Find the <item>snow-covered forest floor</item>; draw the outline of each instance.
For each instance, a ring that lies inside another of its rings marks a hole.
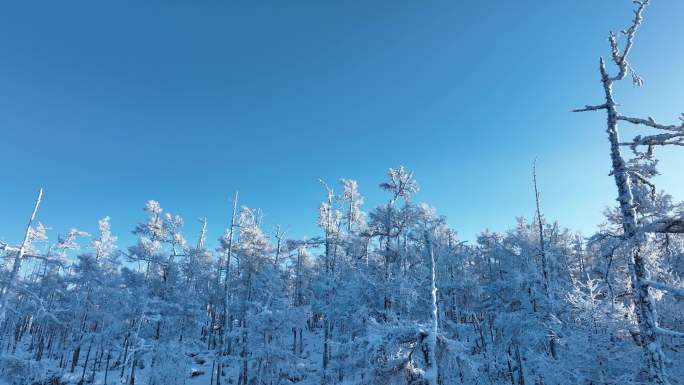
[[[74,365],[74,367],[62,365],[59,360],[51,359],[35,360],[31,353],[32,348],[28,339],[19,343],[16,349],[13,348],[12,357],[5,357],[2,362],[2,371],[5,377],[0,379],[0,385],[45,383],[50,384],[77,384],[81,383],[98,385],[107,384],[118,384],[127,382],[125,365],[116,364],[111,356],[108,364],[106,354],[101,350],[100,355],[91,357],[91,364]],[[144,353],[140,354],[134,377],[137,384],[161,383],[166,384],[209,385],[217,383],[234,384],[238,374],[239,362],[218,367],[217,362],[227,362],[224,358],[216,356],[216,352],[199,346],[192,347],[184,344],[176,344],[165,347],[174,351],[172,362],[159,364],[155,366],[146,366],[145,362],[153,362],[153,357]],[[297,358],[293,357],[290,364],[296,367],[309,369],[311,375],[319,375],[322,353],[321,337],[316,329],[310,331],[306,328],[303,332],[303,345],[302,352]]]

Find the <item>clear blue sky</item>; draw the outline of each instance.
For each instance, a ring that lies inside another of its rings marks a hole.
[[[280,222],[294,236],[316,235],[317,204],[325,197],[317,178],[333,182],[342,177],[358,179],[369,210],[387,199],[377,187],[388,167],[402,164],[414,171],[422,190],[415,199],[435,205],[466,240],[486,228],[501,231],[514,225],[514,217],[534,214],[530,172],[532,160],[537,156],[543,208],[548,218],[560,220],[561,225],[590,233],[602,219],[602,209],[614,202],[603,116],[599,113],[570,114],[573,107],[602,102],[597,70],[598,55],[607,54],[606,31],[624,27],[631,17],[630,0],[582,1],[163,1],[138,2],[50,1],[2,2],[0,17],[0,240],[18,243],[38,186],[45,186],[44,203],[38,218],[56,232],[75,227],[94,232],[99,217],[110,215],[115,232],[127,243],[135,223],[145,218],[141,208],[147,199],[157,199],[166,210],[184,215],[189,238],[198,232],[196,218],[207,215],[213,240],[228,222],[230,196],[239,189],[243,204],[264,209],[267,229]],[[640,90],[624,82],[616,91],[624,112],[673,122],[684,109],[683,1],[654,0],[633,51],[633,65],[647,82]],[[684,199],[682,150],[663,153],[659,186]]]

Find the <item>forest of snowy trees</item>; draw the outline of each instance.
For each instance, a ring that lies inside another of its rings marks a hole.
[[[587,237],[544,218],[535,172],[530,175],[537,211],[533,218],[519,218],[506,233],[482,232],[474,242],[462,242],[433,206],[415,201],[419,187],[412,173],[403,167],[390,168],[378,187],[386,193],[386,200],[369,209],[355,180],[342,179],[335,185],[322,182],[316,238],[289,239],[281,229],[264,230],[260,210],[242,206],[236,193],[220,240],[207,239],[207,220],[200,221],[198,239],[185,239],[183,220],[152,199],[144,204],[139,223],[129,225],[138,242],[122,246],[110,229],[110,218],[101,218],[97,235],[72,229],[50,240],[40,214],[42,189],[37,196],[22,239],[0,244],[0,384],[249,385],[310,385],[593,384],[684,384],[684,206],[653,184],[657,171],[656,147],[684,144],[684,123],[668,125],[620,114],[612,86],[627,77],[641,85],[628,60],[648,0],[635,1],[634,19],[620,35],[610,33],[610,60],[599,60],[603,102],[577,109],[597,114],[606,112],[607,163],[616,186],[617,205],[607,209],[599,231]],[[619,137],[618,122],[656,131],[625,141]]]

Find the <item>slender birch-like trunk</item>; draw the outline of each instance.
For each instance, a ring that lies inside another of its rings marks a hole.
[[[436,356],[438,327],[438,307],[437,298],[436,275],[436,265],[434,249],[429,235],[426,231],[425,237],[428,249],[430,260],[430,281],[431,325],[431,329],[427,337],[428,349],[428,367],[425,373],[425,377],[430,385],[437,385],[437,380],[438,372]]]
[[[540,195],[538,190],[536,168],[536,159],[533,164],[533,180],[535,196],[536,209],[536,213],[538,225],[538,231],[541,263],[542,267],[543,281],[543,288],[546,296],[548,296],[549,282],[548,261],[546,252],[541,210],[540,205]]]
[[[35,218],[42,199],[43,189],[40,187],[34,206],[33,210],[27,225],[22,243],[16,252],[11,271],[4,288],[0,294],[2,296],[0,299],[0,322],[5,320],[8,301],[14,286],[26,252],[31,243],[31,227]]]

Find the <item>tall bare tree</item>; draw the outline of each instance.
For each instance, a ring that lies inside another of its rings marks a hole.
[[[620,147],[629,146],[638,157],[652,157],[654,147],[666,145],[684,145],[684,118],[680,117],[683,123],[678,125],[664,125],[657,123],[650,117],[644,119],[621,115],[618,111],[613,89],[614,84],[624,79],[629,73],[634,84],[640,87],[644,82],[634,71],[628,60],[633,45],[636,32],[642,24],[644,10],[649,4],[650,0],[637,0],[633,2],[636,7],[631,25],[621,32],[623,42],[619,41],[618,34],[610,31],[609,40],[612,61],[616,67],[617,73],[611,76],[602,57],[599,62],[599,68],[604,94],[604,103],[597,105],[588,105],[573,112],[598,111],[605,111],[607,115],[607,128],[612,166],[612,174],[618,191],[618,199],[623,234],[628,254],[632,293],[640,336],[640,342],[645,359],[644,378],[648,383],[669,384],[667,377],[664,357],[660,340],[660,335],[684,337],[684,334],[659,327],[657,313],[653,298],[649,292],[649,287],[679,294],[684,293],[684,289],[672,287],[652,280],[644,259],[646,234],[650,232],[684,232],[683,220],[675,218],[667,218],[646,224],[639,220],[634,190],[635,185],[644,184],[654,188],[652,183],[648,178],[626,162]],[[621,142],[617,123],[621,121],[644,126],[661,131],[661,133],[644,136],[639,135],[629,142]],[[645,146],[646,152],[640,151]]]
[[[9,276],[4,286],[0,292],[0,321],[4,320],[6,313],[9,298],[14,288],[15,282],[23,261],[33,239],[32,234],[32,225],[35,218],[42,199],[43,189],[40,188],[35,202],[33,210],[28,222],[23,240],[18,248],[13,248],[4,244],[0,245],[2,248],[14,253],[14,258]]]

